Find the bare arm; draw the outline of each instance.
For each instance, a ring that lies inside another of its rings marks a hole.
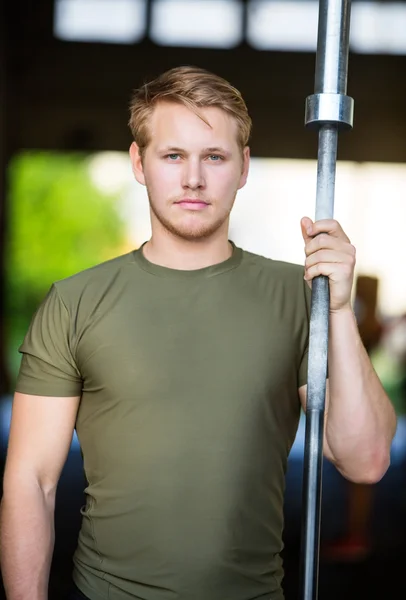
[[[396,428],[396,417],[393,407],[384,390],[378,377],[373,368],[359,335],[355,317],[350,307],[339,312],[330,315],[329,358],[329,383],[327,391],[324,442],[324,454],[346,478],[357,482],[374,483],[381,479],[389,465],[391,444]],[[304,407],[305,405],[307,386],[303,386],[298,392]]]
[[[54,512],[56,487],[70,447],[80,397],[45,397],[16,393],[14,398],[8,450],[4,478],[0,528],[1,567],[7,600],[48,600],[48,580],[54,544]]]
[[[354,314],[351,307],[351,291],[353,282],[356,252],[349,239],[337,221],[323,220],[314,223],[306,216],[301,222],[303,238],[305,242],[305,279],[310,283],[315,276],[323,275],[329,278],[330,300],[330,330],[328,356],[329,374],[329,393],[326,399],[325,453],[346,478],[358,482],[373,483],[381,479],[389,465],[391,443],[395,433],[396,421],[394,410],[374,370],[360,337]],[[306,388],[300,388],[299,393],[304,405]]]
[[[326,437],[337,466],[347,478],[368,483],[374,483],[383,477],[390,463],[390,447],[396,428],[396,418],[394,410],[371,363],[360,337],[353,311],[349,307],[330,315],[329,365],[330,391],[330,404],[326,430]]]

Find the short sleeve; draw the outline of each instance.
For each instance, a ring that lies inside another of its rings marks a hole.
[[[303,300],[302,298],[303,306],[302,310],[303,312],[303,328],[301,337],[302,339],[302,356],[298,373],[298,386],[301,387],[307,384],[308,370],[309,335],[310,314],[311,300],[311,290],[305,280],[303,280]]]
[[[29,329],[19,350],[23,355],[15,391],[33,395],[66,397],[71,396],[80,396],[82,389],[82,380],[71,350],[71,320],[67,309],[60,297],[55,285],[53,285],[32,319]]]

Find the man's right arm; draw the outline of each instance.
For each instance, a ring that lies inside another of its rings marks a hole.
[[[1,568],[7,600],[47,600],[49,574],[54,544],[54,512],[56,487],[70,448],[80,397],[53,397],[29,395],[16,392],[14,397],[8,449],[3,486],[3,497],[1,505],[0,540]]]

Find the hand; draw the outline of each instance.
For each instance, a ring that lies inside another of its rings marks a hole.
[[[338,222],[334,220],[320,220],[314,223],[309,217],[304,217],[301,221],[302,236],[305,242],[305,279],[311,288],[312,278],[323,274],[329,278],[330,298],[330,312],[336,312],[342,309],[351,308],[351,291],[353,283],[356,251],[354,247]]]

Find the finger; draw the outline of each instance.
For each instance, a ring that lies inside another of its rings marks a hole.
[[[323,249],[313,253],[308,256],[305,261],[305,268],[309,268],[318,263],[346,263],[350,264],[351,260],[351,256],[349,255],[334,251],[336,250]]]
[[[305,245],[305,252],[306,256],[316,252],[322,249],[332,249],[336,251],[344,254],[355,255],[355,247],[350,244],[349,242],[344,239],[334,237],[326,233],[321,233],[314,238],[310,238],[308,242]]]
[[[305,280],[310,281],[314,278],[322,275],[326,276],[330,278],[335,271],[335,267],[334,263],[318,263],[317,264],[305,269],[305,273],[304,278]]]
[[[307,228],[307,235],[313,237],[321,233],[326,233],[334,237],[344,239],[348,242],[350,242],[348,237],[343,230],[339,222],[333,219],[322,219],[314,222],[311,226]]]
[[[351,280],[353,273],[353,268],[351,264],[347,263],[336,263],[326,262],[322,263],[320,262],[305,269],[304,279],[308,281],[318,276],[323,275],[329,277],[330,281],[336,282],[348,280]]]
[[[300,222],[302,234],[304,240],[306,245],[312,238],[312,235],[310,235],[313,225],[313,221],[308,217],[303,217]]]

